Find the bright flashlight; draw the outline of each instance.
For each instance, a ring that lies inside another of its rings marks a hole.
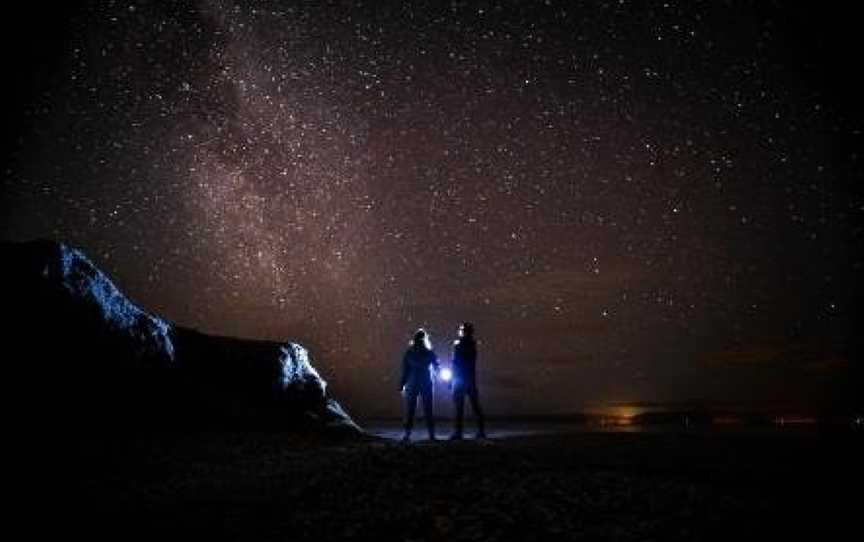
[[[447,382],[451,380],[452,376],[452,371],[448,368],[443,368],[440,372],[440,376],[443,381]]]

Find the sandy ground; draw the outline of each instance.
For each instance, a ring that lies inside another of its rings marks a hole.
[[[122,439],[81,438],[74,453],[72,494],[63,528],[67,538],[159,539],[181,537],[198,540],[658,540],[850,539],[845,530],[860,513],[860,441],[807,434],[582,433],[491,428],[489,441],[401,443],[376,437],[360,442],[330,441],[275,432],[210,432],[136,435]],[[393,437],[392,428],[378,427],[377,433]]]

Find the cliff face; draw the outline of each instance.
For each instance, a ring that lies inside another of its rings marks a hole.
[[[308,351],[299,343],[242,339],[209,335],[181,326],[172,326],[171,331],[179,371],[187,382],[183,385],[203,400],[198,404],[213,412],[230,412],[232,417],[269,425],[279,425],[280,420],[360,431],[337,402],[327,395],[327,384],[313,366]]]
[[[60,364],[68,358],[88,359],[79,369],[104,363],[110,364],[110,368],[167,368],[177,366],[168,323],[143,311],[124,296],[108,277],[97,268],[78,250],[50,241],[35,241],[28,243],[2,243],[2,295],[12,319],[11,326],[6,327],[8,338],[16,342],[23,338],[29,339],[27,346],[33,356]]]
[[[307,350],[295,342],[271,342],[212,336],[174,325],[134,305],[81,251],[53,241],[1,244],[0,284],[9,321],[2,329],[10,363],[42,388],[40,402],[72,416],[79,422],[135,423],[177,421],[211,424],[226,422],[287,427],[335,427],[360,431],[338,404],[326,394],[326,383],[313,367]]]

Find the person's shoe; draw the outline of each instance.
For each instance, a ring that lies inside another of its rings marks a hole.
[[[410,443],[411,441],[410,435],[408,434],[404,434],[401,440],[401,442],[406,443]]]
[[[454,441],[463,439],[463,437],[462,433],[458,432],[454,432],[454,433],[450,435],[449,440]]]

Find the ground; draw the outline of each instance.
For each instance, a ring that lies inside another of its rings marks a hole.
[[[859,503],[846,493],[858,489],[860,441],[805,432],[760,432],[749,434],[670,432],[659,433],[503,431],[484,441],[402,443],[374,437],[360,441],[335,441],[280,432],[205,431],[137,434],[120,439],[82,438],[78,444],[70,529],[92,537],[153,539],[179,536],[196,540],[636,540],[744,540],[770,537],[840,539]]]

